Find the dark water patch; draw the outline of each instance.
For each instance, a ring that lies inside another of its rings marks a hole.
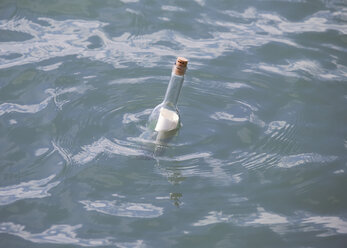
[[[0,30],[1,34],[0,42],[19,42],[29,40],[33,38],[34,37],[27,33],[24,33],[16,31],[4,30]]]

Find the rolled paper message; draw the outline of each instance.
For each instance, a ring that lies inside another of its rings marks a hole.
[[[162,131],[169,131],[173,130],[178,127],[179,118],[178,114],[175,111],[169,110],[165,108],[161,108],[159,116],[155,129],[155,131],[159,132]]]

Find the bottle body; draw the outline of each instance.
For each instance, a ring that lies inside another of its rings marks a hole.
[[[174,68],[173,72],[172,72],[170,80],[165,96],[164,101],[160,104],[155,107],[152,112],[149,118],[148,124],[148,128],[154,131],[159,132],[167,132],[178,129],[180,126],[180,117],[179,112],[177,107],[177,103],[184,79],[184,75],[177,75]]]
[[[142,139],[150,141],[155,141],[156,146],[154,152],[155,155],[161,155],[165,149],[166,145],[176,134],[181,125],[179,112],[177,106],[178,99],[180,94],[184,79],[184,75],[186,70],[188,61],[184,58],[178,57],[172,71],[171,76],[166,92],[163,102],[156,106],[152,111],[149,117],[146,130],[141,136]]]

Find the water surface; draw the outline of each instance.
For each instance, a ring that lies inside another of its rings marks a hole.
[[[4,1],[0,6],[0,247],[343,247],[347,241],[347,200],[345,190],[347,186],[347,6],[345,1],[304,0],[212,1],[207,0],[175,1],[124,0],[120,1]],[[160,103],[164,95],[176,55],[189,58],[189,67],[179,101],[183,127],[159,155],[153,152],[154,146],[140,138],[146,127],[146,121],[153,107]]]

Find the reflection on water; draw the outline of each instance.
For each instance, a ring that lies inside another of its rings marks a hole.
[[[55,89],[47,89],[46,88],[45,93],[50,95],[49,96],[38,104],[22,104],[24,105],[13,103],[4,103],[0,104],[0,116],[6,114],[14,112],[28,114],[34,114],[39,112],[43,110],[47,107],[52,99],[54,103],[60,110],[64,104],[68,103],[68,100],[60,100],[59,97],[62,97],[64,94],[75,93],[83,94],[88,88],[83,86],[78,88],[75,87],[63,89],[63,90],[59,89],[53,90]]]
[[[212,211],[208,213],[208,215],[203,219],[198,221],[198,222],[191,224],[194,226],[204,226],[212,224],[221,223],[227,223],[231,221],[233,217],[233,215],[226,215],[221,212],[213,211]]]
[[[103,153],[109,154],[113,154],[129,156],[137,156],[144,155],[144,154],[141,150],[137,150],[132,148],[130,148],[124,145],[123,142],[116,139],[114,139],[115,143],[110,140],[104,137],[103,137],[89,145],[86,145],[82,147],[82,151],[72,157],[73,161],[79,164],[84,164],[89,162],[93,160],[94,158]]]
[[[36,243],[47,244],[68,244],[82,246],[87,247],[106,246],[115,245],[121,247],[140,247],[144,242],[140,240],[132,243],[120,243],[114,242],[114,238],[109,237],[101,239],[86,239],[77,237],[77,232],[75,231],[79,229],[83,226],[81,224],[73,226],[67,225],[54,225],[40,233],[35,233],[35,234],[25,231],[25,226],[9,222],[5,223],[0,223],[0,233],[5,233],[17,236],[29,241]]]
[[[268,225],[283,224],[288,223],[288,221],[286,217],[281,216],[277,214],[271,213],[266,212],[264,209],[260,208],[258,208],[258,211],[259,213],[256,219],[245,223],[248,224],[259,224]]]
[[[321,228],[318,227],[323,226],[328,231],[321,233],[320,233],[316,236],[321,237],[333,236],[335,233],[342,234],[347,234],[347,221],[341,219],[341,218],[333,216],[312,216],[314,217],[310,217],[303,219],[302,223],[307,224],[312,224],[315,226],[314,230],[320,232],[321,232]]]
[[[0,187],[0,205],[7,205],[22,199],[38,198],[42,198],[47,197],[51,195],[48,191],[57,186],[61,182],[59,181],[51,182],[55,175],[52,175],[48,177],[40,180],[33,180],[15,185]]]
[[[46,108],[52,98],[52,95],[41,102],[37,104],[27,105],[23,105],[12,103],[2,103],[0,106],[0,116],[5,114],[8,113],[15,112],[22,113],[26,113],[31,114],[36,113]]]
[[[275,213],[271,213],[260,207],[257,208],[257,213],[249,216],[243,216],[227,215],[220,211],[211,211],[202,219],[192,224],[192,226],[198,227],[221,223],[230,223],[235,225],[248,226],[256,226],[265,225],[270,227],[273,231],[282,235],[296,231],[300,231],[309,233],[311,232],[316,233],[317,237],[324,237],[333,236],[337,234],[347,234],[347,222],[339,217],[331,216],[318,216],[304,217],[297,215],[287,217]],[[300,226],[298,230],[294,230],[296,226]],[[249,220],[250,218],[254,219]]]
[[[163,208],[155,206],[151,204],[142,203],[138,203],[120,202],[115,200],[111,201],[107,200],[98,200],[96,201],[84,200],[79,202],[84,205],[84,208],[90,211],[96,211],[104,214],[123,217],[146,218],[154,218],[163,215]]]
[[[216,58],[231,50],[246,50],[250,47],[258,47],[271,42],[279,42],[290,46],[304,48],[285,35],[290,33],[323,32],[330,30],[335,30],[347,35],[346,29],[343,23],[336,23],[335,19],[346,15],[344,10],[333,13],[329,11],[319,11],[302,22],[292,22],[278,15],[260,12],[253,8],[248,8],[242,13],[228,10],[219,12],[220,14],[231,19],[236,18],[243,18],[247,23],[235,23],[231,21],[217,21],[206,15],[195,20],[197,22],[202,24],[227,29],[223,32],[219,31],[211,34],[212,38],[191,40],[191,38],[178,34],[172,35],[171,30],[163,30],[141,36],[141,40],[134,39],[129,32],[117,37],[111,37],[102,30],[109,24],[94,20],[66,20],[60,21],[49,18],[40,17],[37,22],[22,18],[0,21],[0,29],[28,34],[33,37],[23,41],[20,46],[13,42],[2,42],[2,49],[0,49],[0,68],[5,68],[43,61],[55,57],[74,55],[112,64],[118,68],[127,62],[123,59],[136,61],[141,64],[146,60],[146,64],[156,62],[156,56],[146,57],[148,47],[152,47],[151,52],[159,56],[162,54],[176,56],[176,50],[154,45],[159,41],[164,42],[173,42],[177,44],[184,44],[182,54],[189,54],[190,59],[207,58]],[[100,45],[92,49],[90,47],[93,36],[101,40]],[[9,60],[5,58],[13,53],[22,55]],[[60,67],[56,63],[50,67]]]
[[[327,163],[332,162],[338,158],[335,156],[324,156],[317,154],[298,154],[296,155],[285,156],[281,158],[278,164],[279,167],[286,168],[290,168],[296,166],[313,163]]]
[[[177,207],[179,207],[184,203],[181,200],[182,195],[183,197],[182,193],[170,193],[170,200],[172,200],[174,205]]]

